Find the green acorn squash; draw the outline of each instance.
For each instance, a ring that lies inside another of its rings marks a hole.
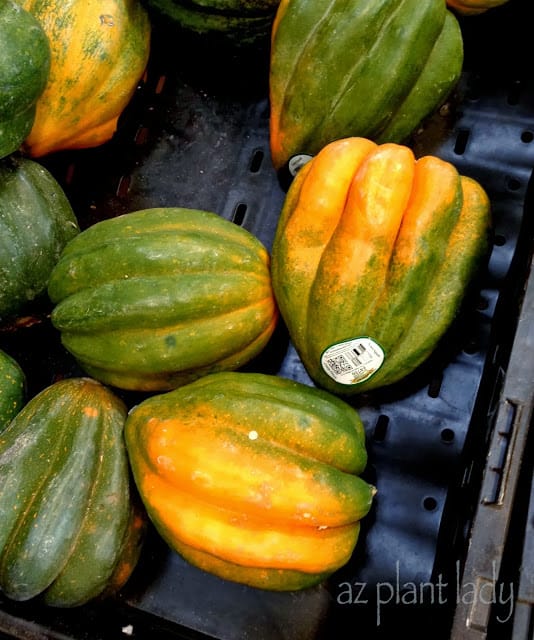
[[[0,4],[0,40],[2,52],[0,58],[0,158],[7,156],[17,150],[31,130],[35,117],[37,100],[45,88],[49,73],[51,55],[48,39],[39,22],[29,13],[12,0],[3,0]]]
[[[270,339],[279,318],[271,286],[269,256],[265,248],[251,233],[214,213],[196,210],[170,207],[133,212],[97,223],[85,230],[66,246],[51,276],[48,289],[50,297],[55,304],[51,317],[53,325],[60,331],[63,344],[75,357],[89,375],[116,387],[135,390],[168,390],[212,371],[240,368],[258,354]]]
[[[144,510],[134,501],[123,434],[126,411],[124,404],[105,387],[92,379],[72,378],[54,383],[30,399],[0,436],[0,588],[7,597],[21,601],[39,597],[48,605],[60,607],[78,606],[122,586],[132,572],[141,548],[146,519]]]
[[[33,160],[11,156],[0,160],[0,323],[15,316],[27,305],[46,293],[49,275],[66,243],[76,235],[80,229],[69,200],[59,184],[47,169]]]
[[[292,156],[299,154],[313,155],[332,140],[354,136],[371,138],[377,142],[401,142],[415,130],[419,123],[442,103],[458,81],[463,63],[463,42],[459,24],[442,0],[356,0],[349,2],[342,0],[282,0],[273,25],[270,67],[270,141],[273,164],[278,169],[284,166]]]
[[[144,400],[130,411],[125,426],[126,445],[134,477],[142,500],[157,530],[170,546],[195,566],[226,579],[263,589],[280,591],[301,589],[320,582],[348,561],[358,540],[361,521],[371,509],[375,488],[360,477],[367,463],[364,428],[357,412],[343,401],[323,391],[297,382],[271,375],[239,372],[221,372],[206,376],[179,389]]]
[[[416,159],[409,147],[392,143],[377,144],[365,138],[348,138],[331,143],[300,169],[289,189],[278,224],[272,250],[272,277],[275,296],[293,342],[311,378],[319,385],[335,393],[349,395],[391,384],[404,378],[428,358],[455,317],[465,293],[487,254],[491,217],[489,198],[481,185],[470,178],[460,175],[453,165],[433,156]]]
[[[0,434],[20,410],[24,404],[26,391],[26,377],[18,362],[5,351],[0,350]]]
[[[242,46],[249,47],[264,44],[268,46],[272,25],[279,0],[147,0],[147,6],[154,18],[162,19],[179,27],[186,33],[198,35],[204,39],[212,36],[222,42],[238,47]]]

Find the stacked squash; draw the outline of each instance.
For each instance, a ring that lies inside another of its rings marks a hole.
[[[138,2],[19,2],[5,0],[0,3],[0,39],[3,47],[0,62],[0,326],[13,332],[35,308],[36,303],[46,302],[49,277],[63,249],[81,230],[67,195],[50,171],[32,158],[61,150],[96,146],[110,140],[147,64],[150,39],[150,26],[146,12]],[[16,601],[39,597],[51,606],[72,607],[117,591],[130,576],[137,562],[146,526],[146,515],[137,498],[131,478],[123,435],[127,407],[114,393],[93,379],[73,378],[54,383],[29,398],[25,370],[8,350],[0,352],[0,590]]]
[[[146,208],[81,228],[61,186],[33,159],[57,152],[97,146],[111,140],[148,62],[151,31],[147,11],[135,0],[6,1],[0,14],[0,29],[13,28],[13,16],[24,16],[24,37],[35,38],[35,56],[25,62],[25,91],[15,86],[10,100],[0,101],[0,322],[16,318],[41,296],[51,304],[49,322],[82,375],[55,382],[25,402],[24,373],[15,360],[0,350],[0,471],[7,480],[0,487],[0,590],[17,601],[39,597],[52,606],[73,607],[118,590],[131,575],[138,559],[148,517],[169,546],[201,570],[257,588],[284,591],[314,586],[350,561],[377,489],[365,478],[367,462],[365,426],[346,397],[401,382],[430,356],[450,327],[487,256],[491,219],[490,202],[482,186],[436,156],[417,158],[404,140],[449,96],[461,72],[463,51],[459,23],[443,1],[398,0],[312,1],[200,3],[187,13],[211,14],[228,29],[237,15],[272,28],[270,80],[270,143],[276,171],[301,152],[308,157],[289,188],[279,218],[271,254],[251,233],[210,211],[177,207]],[[269,346],[282,319],[313,384],[308,385],[248,370]],[[186,27],[185,9],[175,1],[154,0],[149,4],[171,14]],[[460,13],[475,11],[472,3],[450,3]],[[141,394],[128,406],[123,392]],[[0,88],[8,86],[1,60]],[[497,5],[486,1],[476,12]]]

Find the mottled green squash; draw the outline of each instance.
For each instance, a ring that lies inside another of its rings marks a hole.
[[[1,0],[0,5],[0,43],[1,47],[0,64],[0,158],[5,157],[17,150],[32,128],[35,116],[37,100],[45,88],[50,68],[50,47],[46,34],[37,20],[13,0]]]
[[[276,10],[280,0],[147,0],[147,6],[152,15],[157,19],[173,24],[187,33],[198,35],[205,39],[212,37],[223,43],[230,44],[235,47],[268,46],[270,34]]]
[[[67,242],[79,232],[79,226],[69,200],[60,185],[48,170],[37,162],[24,158],[11,156],[0,160],[0,322],[6,322],[23,310],[27,305],[45,294],[50,274]]]
[[[7,597],[20,601],[40,597],[50,606],[65,607],[78,606],[124,584],[136,564],[144,532],[145,512],[134,503],[123,433],[126,411],[124,404],[99,382],[86,378],[71,378],[54,383],[29,400],[0,436],[0,588]]]
[[[20,410],[24,404],[26,393],[26,376],[19,364],[14,358],[4,351],[0,349],[0,434]]]
[[[161,208],[134,212],[100,222],[83,231],[65,249],[51,276],[48,291],[55,305],[51,317],[53,325],[60,331],[63,344],[78,360],[86,372],[97,379],[121,388],[139,390],[167,390],[214,371],[240,368],[258,354],[269,341],[277,322],[278,314],[271,285],[269,255],[265,248],[250,232],[211,212],[179,208]]]
[[[444,101],[459,79],[463,61],[463,39],[457,20],[447,9],[443,0],[373,0],[335,1],[282,0],[273,25],[270,68],[270,141],[273,164],[278,170],[295,154],[315,154],[328,143],[341,138],[355,136],[370,138],[378,142],[401,142]]]

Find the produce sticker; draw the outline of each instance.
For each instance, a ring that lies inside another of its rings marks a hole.
[[[331,345],[321,354],[321,365],[325,373],[336,382],[345,385],[356,385],[368,379],[380,369],[385,359],[385,353],[381,346],[370,337],[361,336]]]

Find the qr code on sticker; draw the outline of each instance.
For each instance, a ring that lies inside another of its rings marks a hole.
[[[331,370],[337,375],[340,375],[344,373],[350,372],[353,368],[349,361],[342,355],[337,355],[339,356],[328,358],[326,363]]]

